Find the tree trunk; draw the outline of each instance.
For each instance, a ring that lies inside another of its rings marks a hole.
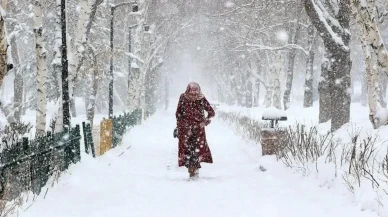
[[[290,100],[291,96],[292,88],[294,73],[294,69],[296,53],[296,49],[290,49],[288,53],[288,64],[287,69],[286,88],[283,97],[283,102],[284,110],[288,109],[290,105]],[[295,32],[290,34],[289,39],[289,44],[297,44],[299,39],[299,35],[300,26],[299,22],[300,14],[302,13],[298,13],[297,24],[296,22]]]
[[[268,84],[266,90],[265,101],[265,105],[267,108],[272,106],[273,104],[273,94],[274,82],[273,78],[275,71],[274,72],[274,67],[271,66],[270,69],[270,73],[267,74],[267,81],[266,83]]]
[[[62,92],[63,114],[63,124],[64,128],[70,128],[71,122],[70,124],[69,97],[69,83],[68,62],[67,52],[68,44],[67,37],[66,10],[66,0],[61,0],[61,36],[62,40],[61,55],[61,59],[62,71],[61,75],[62,79]]]
[[[20,61],[18,48],[15,37],[14,36],[11,40],[11,49],[12,57],[14,61],[14,70],[15,74],[14,83],[14,101],[13,105],[14,111],[14,119],[16,122],[20,122],[21,118],[23,101],[23,95],[24,85],[22,72],[20,69]]]
[[[318,86],[319,96],[319,123],[324,123],[330,120],[331,118],[331,100],[330,96],[331,86],[329,81],[329,77],[331,73],[329,70],[330,70],[330,63],[328,58],[330,58],[329,56],[325,56],[322,62],[321,67],[321,79]]]
[[[98,86],[98,76],[97,59],[95,54],[91,48],[88,49],[93,57],[93,65],[92,63],[93,70],[93,74],[91,77],[90,81],[91,85],[90,84],[89,94],[86,107],[87,119],[89,123],[93,126],[95,111],[97,94]]]
[[[353,8],[356,12],[357,24],[361,32],[360,39],[363,45],[364,55],[366,59],[366,74],[368,94],[368,102],[370,111],[369,118],[375,128],[379,128],[382,124],[377,116],[378,111],[381,109],[381,105],[379,76],[380,69],[387,74],[388,72],[388,55],[379,30],[377,9],[375,0],[362,1],[358,0],[352,0],[352,4]]]
[[[103,1],[104,0],[93,0],[88,2],[90,3],[90,4],[87,11],[86,10],[86,15],[87,17],[85,23],[85,29],[84,40],[82,40],[83,47],[87,47],[88,40],[92,25],[94,21],[95,17],[98,7]],[[80,71],[79,70],[81,67],[85,58],[85,55],[82,55],[81,59],[79,61],[76,71]],[[90,8],[90,12],[89,10]]]
[[[315,27],[311,24],[308,29],[308,44],[309,52],[307,60],[306,69],[305,85],[304,88],[305,88],[304,93],[304,106],[305,108],[312,107],[313,105],[313,78],[314,70],[313,66],[314,62],[314,55],[313,47],[315,35]]]
[[[382,67],[382,69],[387,75],[388,71],[388,53],[384,44],[378,25],[378,11],[376,4],[376,0],[369,0],[365,1],[359,0],[352,0],[352,5],[356,12],[357,19],[357,23],[360,27],[362,31],[363,36],[363,40],[370,46],[371,52],[374,52],[377,57],[378,66]]]
[[[0,15],[0,86],[1,86],[7,73],[8,69],[8,62],[7,45],[8,47],[7,40],[6,29],[5,22],[3,16]]]
[[[350,116],[350,103],[351,103],[349,91],[350,85],[350,71],[351,67],[349,42],[350,40],[349,24],[350,16],[350,0],[341,0],[337,2],[328,2],[329,5],[336,6],[339,10],[332,11],[326,8],[328,5],[318,4],[312,0],[304,0],[305,9],[311,21],[318,31],[323,40],[328,58],[330,61],[330,69],[326,67],[329,77],[331,104],[330,108],[331,118],[331,131],[334,131],[340,128],[345,123],[349,122]],[[327,93],[326,89],[325,85],[321,85],[321,91]],[[328,105],[324,102],[319,106],[326,106]],[[324,17],[319,15],[325,13]],[[337,22],[333,22],[334,19]],[[327,72],[323,72],[324,75]]]
[[[43,34],[42,19],[42,6],[40,0],[35,0],[34,5],[34,31],[36,46],[37,71],[37,84],[38,88],[37,95],[38,100],[37,104],[36,119],[36,132],[39,137],[45,135],[46,121],[46,109],[47,111],[46,104],[46,76],[47,72],[46,63],[46,50],[44,47],[42,32]]]
[[[351,97],[349,92],[351,80],[350,76],[351,66],[350,54],[350,50],[347,51],[339,49],[333,54],[332,58],[335,60],[332,64],[333,75],[330,77],[332,78],[331,82],[332,86],[331,97],[331,115],[332,113],[331,128],[332,132],[338,129],[343,125],[349,122],[350,117],[350,113]]]
[[[137,58],[136,61],[135,59],[131,64],[131,71],[130,86],[128,89],[128,104],[130,105],[129,110],[130,112],[135,110],[136,109],[141,108],[140,96],[141,92],[141,78],[143,71],[142,63],[140,63]],[[143,31],[143,21],[141,15],[137,15],[136,19],[136,23],[139,25],[135,28],[133,28],[133,53],[136,57],[140,58],[142,56],[141,49],[142,51],[143,36],[144,32]]]
[[[367,104],[367,85],[366,76],[366,72],[361,74],[361,80],[360,78],[361,84],[361,104],[362,106],[366,106]]]
[[[151,32],[142,30],[143,34],[142,33],[141,44],[141,58],[144,62],[145,63],[140,65],[140,85],[139,90],[140,96],[140,108],[142,108],[142,120],[145,120],[146,115],[144,114],[147,112],[146,95],[146,81],[148,75],[150,71],[149,64],[151,64],[151,60],[149,56],[152,51],[150,51],[149,52],[152,38]]]
[[[274,86],[273,93],[273,106],[276,108],[281,110],[282,109],[281,102],[281,94],[280,79],[280,75],[282,71],[281,62],[280,63],[281,59],[280,57],[276,60],[277,62],[275,69],[274,67],[273,88]]]
[[[307,62],[307,66],[306,73],[305,81],[304,100],[304,108],[312,107],[313,105],[313,76],[314,72],[313,68],[314,60],[314,52],[310,50]]]
[[[368,103],[370,112],[369,117],[371,122],[374,127],[374,128],[378,128],[380,126],[380,122],[378,118],[377,119],[376,114],[380,106],[380,100],[379,75],[379,70],[375,67],[376,59],[376,55],[373,53],[371,53],[369,47],[364,44],[363,47],[364,52],[366,61],[366,72]]]
[[[131,84],[131,78],[132,70],[131,72],[132,61],[130,56],[128,56],[128,76],[127,89],[127,93],[129,93],[129,91]],[[132,53],[132,28],[129,28],[128,31],[128,52],[131,53]],[[126,101],[126,106],[129,107],[130,105],[128,98]]]
[[[380,101],[383,108],[386,108],[387,107],[386,96],[387,87],[388,77],[386,74],[382,73],[380,73],[380,84],[381,88],[380,93]]]
[[[288,57],[287,77],[286,84],[286,90],[284,91],[283,102],[283,104],[286,111],[289,107],[292,88],[293,79],[294,73],[294,66],[296,53],[295,49],[291,49],[289,52]]]
[[[257,55],[251,55],[250,58],[250,78],[251,100],[251,107],[254,107],[259,105],[258,101],[259,99],[259,92],[258,88],[260,88],[260,83],[258,83],[259,79],[256,77],[260,77],[259,73],[258,72],[260,62],[258,60]]]
[[[59,87],[61,87],[59,93],[60,91],[60,97],[58,98],[58,102],[57,117],[55,122],[55,126],[54,131],[55,133],[62,132],[64,128],[64,115],[63,117],[64,111],[63,112],[64,107],[62,93],[62,84],[61,73],[59,73],[56,75],[57,77]]]
[[[247,62],[245,61],[243,65],[242,71],[241,74],[241,94],[243,99],[242,102],[242,106],[247,108],[250,100],[251,96],[249,96],[248,90],[250,73],[249,71]]]
[[[250,78],[251,79],[247,79],[246,86],[247,84],[245,93],[246,103],[246,107],[248,108],[252,108],[253,106],[252,96],[253,90],[252,79]]]
[[[77,116],[75,105],[75,96],[74,92],[75,90],[76,82],[78,75],[78,70],[77,68],[80,64],[80,62],[83,56],[85,48],[83,46],[83,41],[85,36],[86,30],[86,23],[87,13],[89,10],[88,5],[88,1],[86,0],[81,0],[79,4],[80,5],[79,16],[75,33],[74,42],[74,43],[71,50],[74,52],[73,57],[70,62],[69,68],[70,88],[69,90],[70,94],[70,105],[73,118]]]
[[[61,65],[61,45],[62,41],[61,32],[61,6],[60,2],[57,1],[55,15],[55,24],[54,30],[55,28],[54,45],[53,49],[54,53],[54,57],[52,62],[54,73],[53,73],[56,78],[58,90],[58,103],[57,116],[56,118],[54,131],[55,133],[64,131],[63,130],[63,107],[62,92]]]
[[[4,11],[7,11],[7,6],[8,0],[2,0],[1,2],[1,6]]]
[[[255,107],[259,107],[260,105],[260,92],[261,84],[259,79],[255,79],[255,97],[254,101],[255,101],[254,105]],[[261,72],[259,70],[258,75],[261,76]]]

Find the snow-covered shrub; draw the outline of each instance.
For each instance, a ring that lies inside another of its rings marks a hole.
[[[299,124],[287,128],[284,138],[282,138],[280,146],[284,148],[276,153],[277,159],[281,161],[287,166],[302,172],[306,176],[314,174],[320,181],[320,186],[325,186],[329,188],[335,184],[339,185],[353,193],[356,201],[359,202],[363,209],[368,209],[373,210],[385,217],[385,212],[388,207],[388,152],[377,138],[372,136],[362,137],[361,131],[338,138],[334,133],[320,134],[317,126],[309,127]],[[260,131],[265,125],[246,116],[239,115],[238,113],[220,111],[218,116],[229,124],[238,133],[246,139],[252,140],[257,143],[261,143]]]
[[[246,139],[256,141],[254,142],[260,143],[260,131],[262,127],[266,127],[263,125],[258,121],[252,119],[246,116],[243,116],[238,113],[227,112],[219,111],[217,114],[220,118],[231,125],[236,132],[237,133],[242,136]]]
[[[1,149],[5,148],[9,148],[12,144],[16,144],[16,142],[20,141],[25,134],[29,133],[33,126],[29,123],[12,123],[10,124],[5,126],[4,129],[1,129],[0,132],[1,143],[2,145]]]
[[[284,134],[286,134],[285,138],[280,142],[284,143],[280,145],[285,148],[280,152],[277,153],[277,157],[287,166],[293,168],[300,168],[304,173],[308,172],[308,166],[312,163],[316,162],[319,158],[323,156],[327,153],[331,156],[339,143],[334,141],[333,134],[319,135],[318,130],[316,127],[307,128],[306,126],[299,124],[294,125],[296,126],[289,126]]]

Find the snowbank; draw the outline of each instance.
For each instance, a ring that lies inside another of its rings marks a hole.
[[[307,179],[315,180],[320,187],[324,187],[345,195],[352,201],[360,206],[362,210],[371,210],[384,217],[388,216],[388,157],[387,153],[388,149],[388,126],[384,126],[377,130],[373,129],[368,117],[369,111],[367,107],[363,107],[358,103],[351,104],[351,117],[350,122],[339,129],[324,142],[320,143],[317,140],[316,148],[307,148],[315,150],[305,154],[300,146],[293,149],[301,149],[301,155],[310,156],[310,158],[288,159],[287,165],[298,171]],[[287,110],[288,120],[280,123],[284,126],[291,126],[295,127],[299,124],[305,125],[304,130],[299,130],[299,132],[305,131],[307,137],[311,135],[321,141],[331,128],[329,123],[318,124],[318,106],[316,105],[312,108],[303,108],[294,104]],[[236,106],[228,106],[222,105],[219,110],[229,113],[237,114],[248,117],[252,120],[256,121],[260,120],[260,116],[265,114],[265,108],[239,108]],[[316,126],[316,131],[308,132],[308,128]],[[382,112],[381,116],[385,118],[387,114]],[[245,134],[240,132],[241,135],[253,136],[249,134]],[[235,126],[239,129],[243,126]],[[298,140],[294,144],[299,143]]]

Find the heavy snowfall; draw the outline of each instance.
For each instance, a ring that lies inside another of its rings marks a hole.
[[[387,107],[388,59],[388,0],[99,0],[0,0],[0,217],[140,217],[144,216],[167,217],[190,216],[213,217],[388,217],[388,111]]]

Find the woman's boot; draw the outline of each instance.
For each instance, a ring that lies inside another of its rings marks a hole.
[[[193,167],[189,167],[188,170],[190,178],[195,177],[195,168]]]

